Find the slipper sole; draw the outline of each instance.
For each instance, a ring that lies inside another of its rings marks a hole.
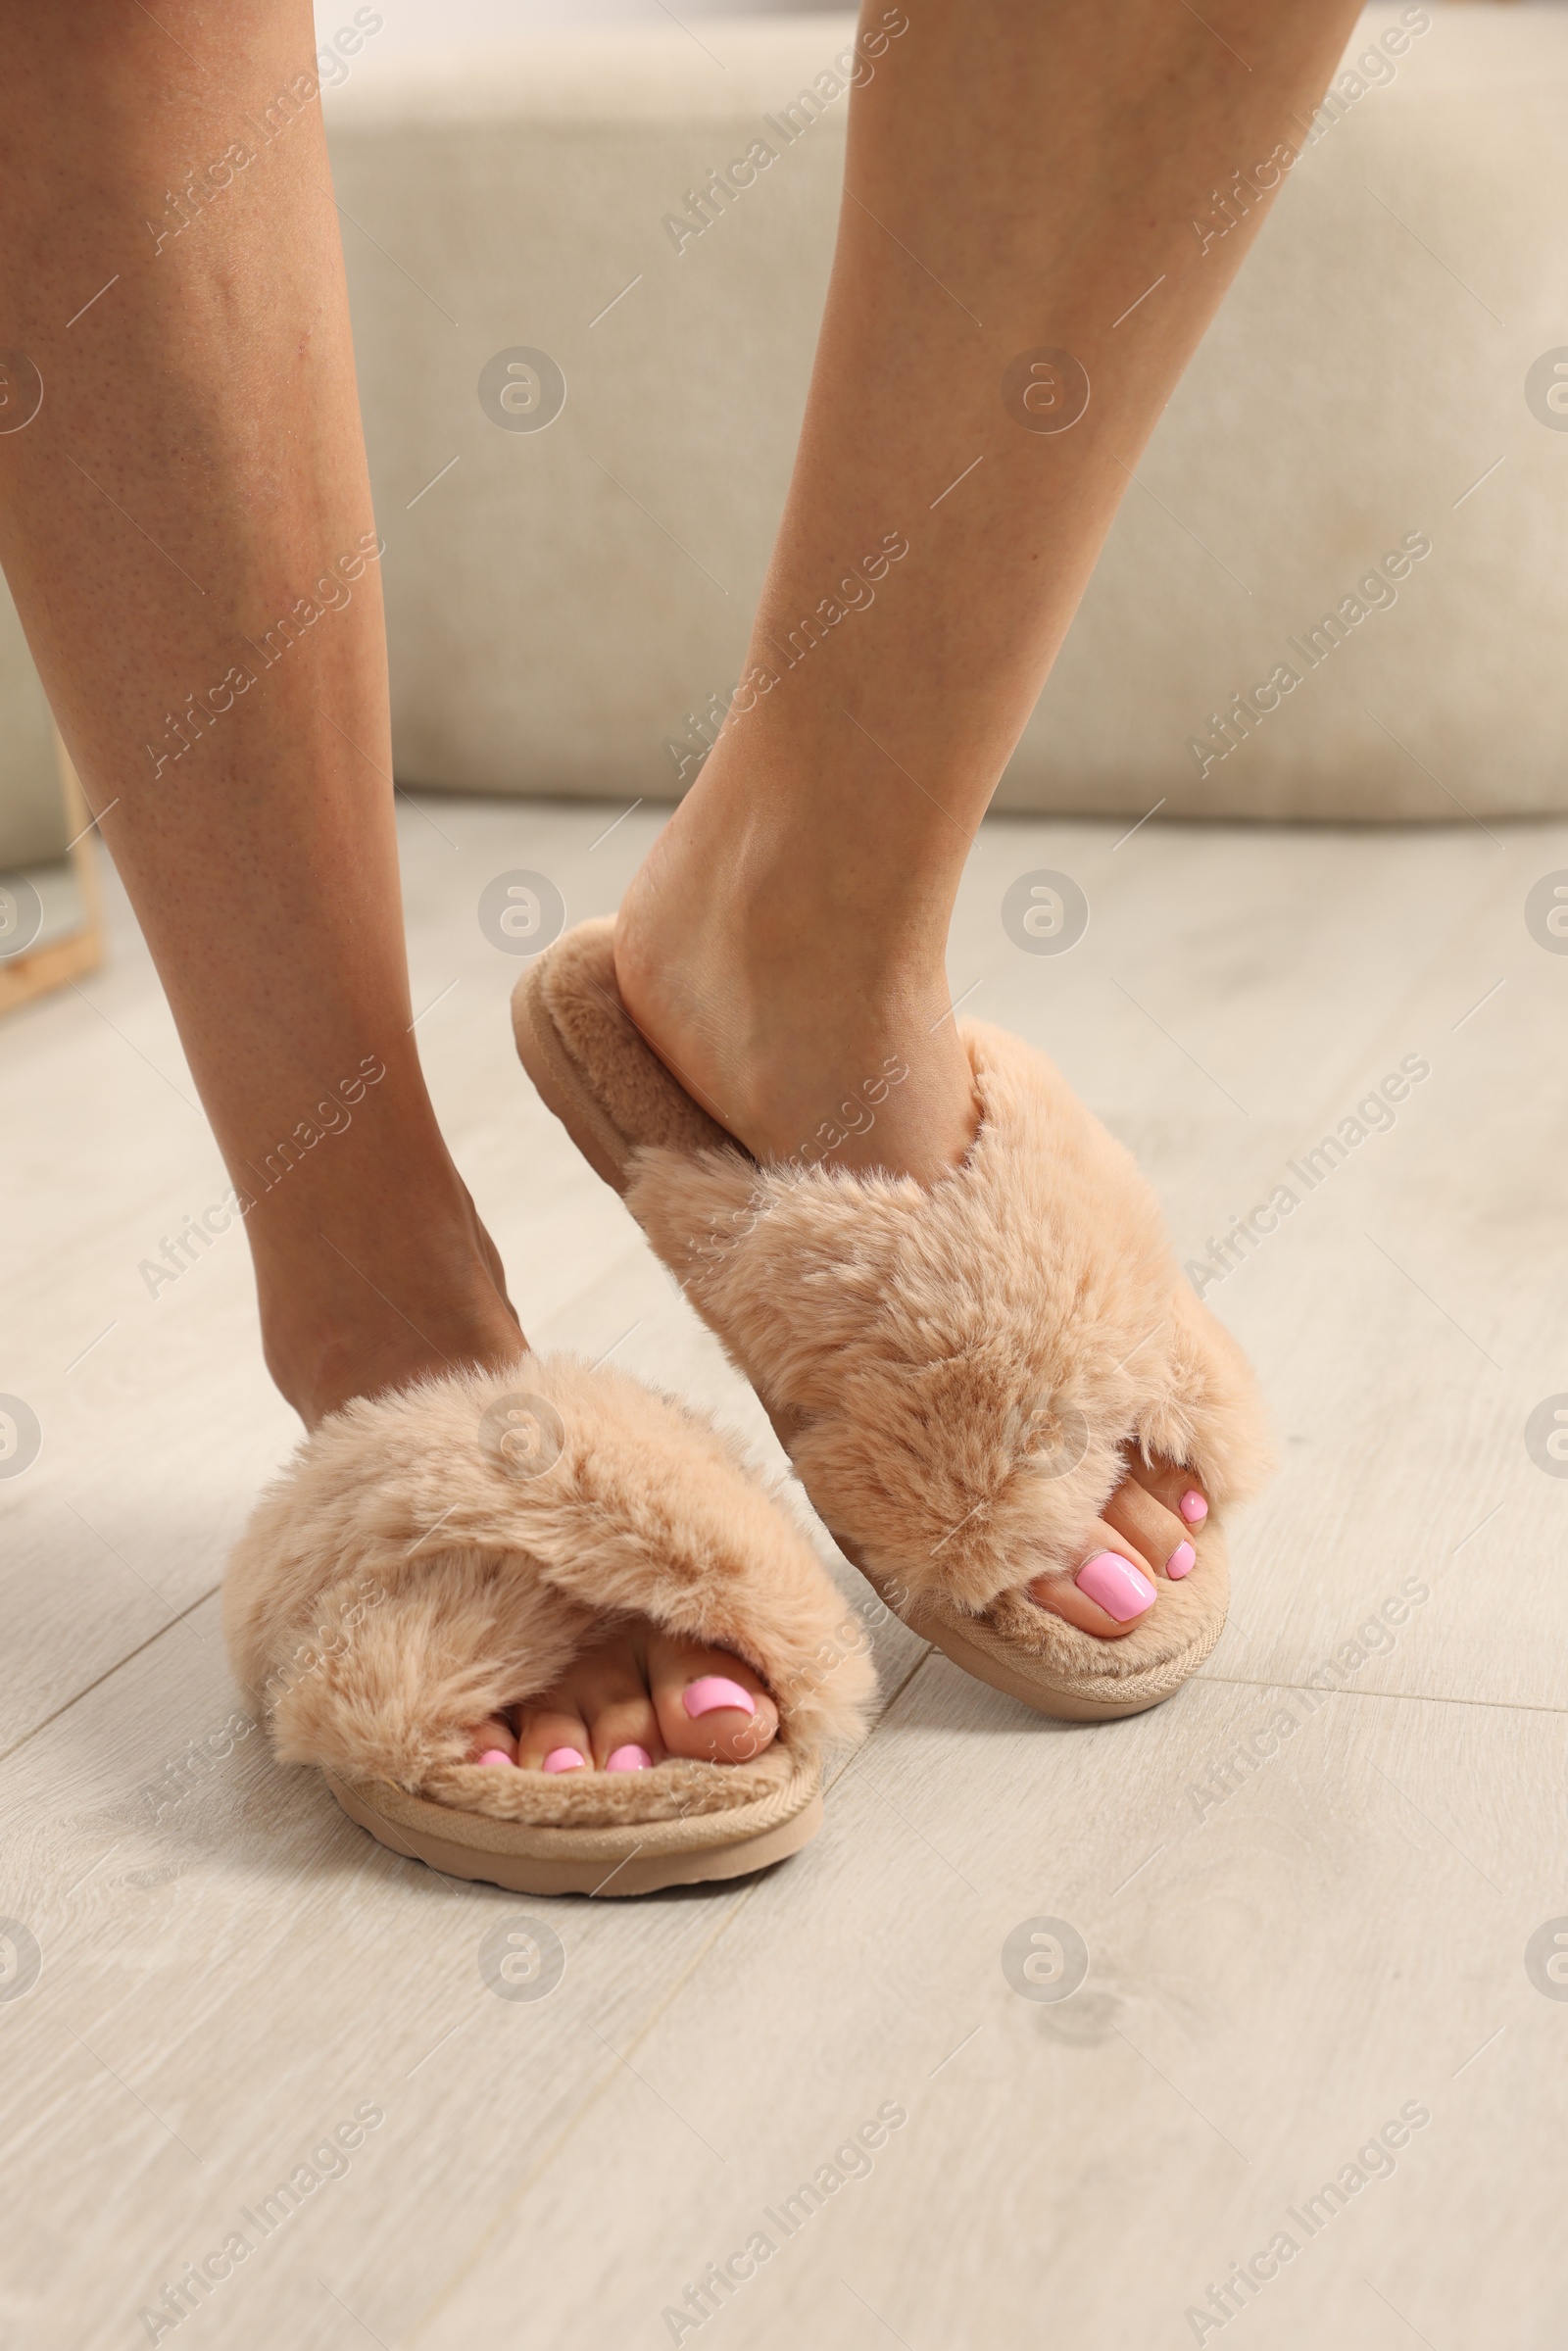
[[[323,1776],[343,1812],[389,1849],[449,1876],[533,1895],[632,1896],[680,1886],[730,1880],[755,1873],[796,1853],[813,1838],[823,1823],[820,1782],[808,1783],[795,1809],[779,1819],[776,1797],[719,1815],[692,1816],[674,1826],[690,1834],[670,1842],[668,1822],[576,1830],[508,1823],[430,1802],[384,1782],[353,1782],[323,1768]]]

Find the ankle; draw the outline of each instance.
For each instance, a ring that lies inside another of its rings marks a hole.
[[[521,1357],[526,1345],[515,1319],[492,1296],[492,1303],[476,1300],[466,1307],[450,1306],[439,1320],[429,1315],[418,1330],[392,1315],[314,1313],[308,1325],[270,1317],[264,1326],[264,1348],[270,1377],[310,1430],[358,1396],[371,1396],[463,1369],[501,1369]]]
[[[738,806],[730,795],[705,793],[708,770],[654,845],[623,898],[614,941],[617,976],[627,1000],[667,990],[673,978],[698,987],[716,975],[763,1004],[787,1004],[795,1027],[814,1003],[833,1004],[840,1018],[862,1009],[869,1029],[929,1002],[945,1008],[945,948],[958,870],[922,874],[914,857],[889,857],[887,843],[861,844],[826,823],[798,823],[795,813]]]
[[[339,1223],[334,1232],[256,1233],[253,1238],[266,1362],[275,1385],[311,1428],[358,1396],[370,1396],[467,1366],[500,1367],[519,1357],[526,1345],[506,1292],[500,1261],[465,1195],[443,1217],[411,1212],[394,1240]]]
[[[715,834],[694,794],[665,830],[626,894],[615,928],[615,967],[622,999],[639,1028],[696,1099],[759,1158],[891,1169],[932,1182],[965,1154],[977,1120],[969,1067],[950,1010],[944,953],[948,903],[937,887],[845,887],[843,864],[815,853],[782,854],[779,828],[749,821]]]

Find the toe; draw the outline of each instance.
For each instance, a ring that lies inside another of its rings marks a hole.
[[[553,1691],[521,1711],[517,1740],[517,1763],[525,1769],[557,1773],[591,1765],[591,1743],[585,1724],[563,1691]]]
[[[646,1656],[649,1685],[664,1746],[670,1753],[715,1761],[740,1762],[761,1753],[771,1742],[777,1731],[777,1709],[760,1677],[746,1663],[727,1651],[656,1634],[648,1639]]]
[[[485,1765],[513,1765],[515,1761],[515,1739],[510,1725],[500,1715],[487,1718],[469,1734],[467,1760]]]
[[[1082,1562],[1075,1569],[1054,1572],[1036,1578],[1028,1588],[1031,1598],[1086,1633],[1106,1639],[1117,1639],[1130,1632],[1155,1602],[1157,1592],[1152,1572],[1139,1548],[1105,1519],[1095,1523]]]
[[[1139,1486],[1170,1513],[1179,1518],[1189,1539],[1196,1537],[1209,1515],[1209,1501],[1200,1479],[1192,1471],[1158,1460],[1151,1468],[1135,1451],[1126,1464],[1128,1479]]]
[[[1178,1581],[1190,1574],[1198,1559],[1187,1523],[1150,1490],[1129,1475],[1105,1506],[1103,1519],[1117,1534],[1124,1538],[1156,1573]]]
[[[576,1661],[564,1687],[574,1711],[587,1728],[590,1760],[597,1769],[620,1771],[645,1769],[663,1759],[665,1749],[638,1647],[629,1634],[610,1641]]]

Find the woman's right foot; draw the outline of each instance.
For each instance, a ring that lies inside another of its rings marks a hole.
[[[777,1709],[761,1679],[744,1661],[724,1649],[673,1638],[641,1619],[579,1653],[557,1686],[505,1716],[490,1717],[471,1734],[470,1760],[554,1774],[587,1767],[618,1772],[648,1769],[671,1756],[735,1763],[761,1753],[777,1734]]]
[[[274,1217],[252,1231],[269,1368],[309,1428],[356,1397],[377,1396],[463,1367],[501,1370],[523,1357],[527,1346],[507,1295],[502,1264],[465,1188],[441,1183],[439,1211],[397,1220],[398,1247],[389,1249],[371,1218],[357,1222],[352,1201],[333,1203],[342,1244],[297,1217],[289,1231]],[[670,1756],[733,1763],[763,1752],[777,1735],[778,1709],[756,1671],[727,1650],[671,1637],[639,1619],[578,1654],[562,1682],[507,1718],[491,1717],[471,1735],[470,1759],[555,1773],[592,1766],[616,1772],[649,1768]]]

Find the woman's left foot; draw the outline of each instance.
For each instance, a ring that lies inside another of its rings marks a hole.
[[[897,955],[880,951],[867,916],[787,904],[793,880],[783,873],[748,907],[737,872],[714,888],[711,860],[702,850],[701,782],[662,835],[626,894],[613,933],[616,985],[636,1027],[685,1089],[760,1161],[913,1176],[929,1188],[963,1159],[979,1128],[972,1071],[951,1006],[940,945],[909,919]],[[1152,1470],[1139,1463],[1127,1471],[1074,1566],[1036,1578],[1027,1588],[1033,1600],[1087,1634],[1109,1641],[1127,1636],[1156,1602],[1167,1581],[1182,1581],[1197,1564],[1190,1535],[1208,1510],[1191,1476],[1164,1463]],[[1197,1517],[1183,1517],[1182,1497],[1192,1492],[1202,1508]]]

